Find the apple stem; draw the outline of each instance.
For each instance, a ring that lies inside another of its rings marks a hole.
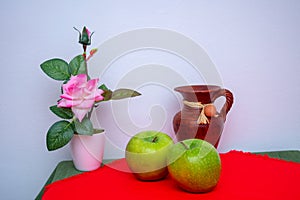
[[[184,146],[187,151],[189,148],[183,141],[179,142]]]
[[[154,144],[157,140],[158,138],[159,137],[155,136],[152,141]]]

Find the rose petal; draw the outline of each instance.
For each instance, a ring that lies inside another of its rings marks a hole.
[[[95,100],[96,101],[101,101],[105,98],[104,97],[100,95],[96,97]]]
[[[95,99],[90,99],[92,100],[87,100],[81,101],[81,103],[74,107],[76,107],[82,109],[91,109],[89,108],[93,107],[95,101],[93,100]]]
[[[89,111],[91,109],[80,109],[76,107],[72,107],[72,109],[71,107],[72,111],[76,117],[76,119],[77,117],[80,123],[82,120]]]
[[[71,105],[70,102],[65,100],[66,99],[61,99],[58,103],[58,105],[56,106],[61,107],[65,107],[69,108],[72,107],[72,103]]]
[[[90,90],[90,91],[95,89],[96,87],[97,89],[97,86],[99,79],[92,79],[87,82],[87,86],[86,89]]]
[[[73,97],[65,93],[60,96],[60,97],[67,100],[72,100],[73,98]]]
[[[89,38],[90,38],[91,34],[91,32],[87,29],[89,28],[86,28],[86,32]]]
[[[58,102],[58,106],[63,107],[72,107],[72,110],[77,118],[81,121],[86,114],[94,105],[95,101],[100,101],[104,99],[104,97],[100,94],[103,94],[103,90],[97,88],[97,86],[99,79],[92,79],[88,81],[87,79],[87,75],[85,74],[81,74],[74,76],[72,75],[70,79],[67,83],[63,85],[63,94],[59,97],[63,98]]]

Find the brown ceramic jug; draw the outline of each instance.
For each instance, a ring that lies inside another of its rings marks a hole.
[[[182,110],[175,115],[173,119],[173,127],[178,141],[194,138],[202,139],[209,142],[217,148],[223,129],[227,114],[231,108],[233,101],[233,96],[231,92],[218,86],[212,85],[193,85],[189,86],[183,86],[175,88],[175,91],[179,92],[183,97],[183,106]],[[213,104],[215,100],[223,95],[227,99],[220,111],[221,112],[215,111],[212,116],[207,110],[206,107],[211,107],[215,108]]]

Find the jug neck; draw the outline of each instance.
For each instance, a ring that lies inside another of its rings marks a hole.
[[[183,86],[175,88],[175,92],[176,90],[178,92],[183,96],[184,100],[191,102],[201,102],[202,104],[206,104],[213,103],[215,99],[214,97],[215,97],[218,92],[221,88],[219,86],[211,85],[192,85],[188,86]]]

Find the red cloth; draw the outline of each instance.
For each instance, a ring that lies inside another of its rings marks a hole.
[[[234,199],[241,200],[250,199],[254,200],[263,199],[289,199],[300,199],[300,164],[298,163],[285,161],[257,155],[235,151],[231,151],[220,155],[222,164],[222,171],[220,180],[216,188],[212,192],[201,194],[193,194],[185,192],[176,186],[169,176],[164,180],[153,182],[142,182],[137,180],[132,174],[116,170],[108,166],[105,166],[97,170],[74,176],[51,184],[47,186],[42,200],[77,199],[129,199],[158,200],[162,199],[183,200],[203,199],[207,200],[214,199]],[[110,164],[115,168],[118,166],[127,167],[125,159],[121,159]]]

